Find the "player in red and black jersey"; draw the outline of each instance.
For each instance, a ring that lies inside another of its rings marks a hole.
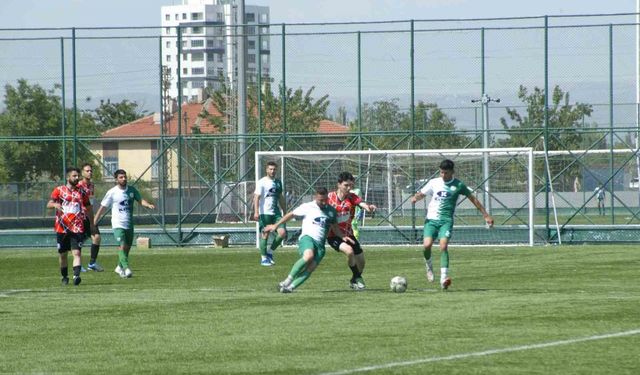
[[[356,207],[360,207],[369,212],[373,212],[377,209],[375,205],[366,203],[357,195],[350,191],[354,188],[355,179],[351,173],[347,172],[341,172],[338,177],[337,190],[328,194],[328,203],[336,209],[337,213],[337,221],[340,228],[351,239],[353,243],[345,242],[342,238],[337,236],[330,230],[327,240],[331,247],[338,251],[343,252],[347,257],[348,265],[352,272],[352,277],[350,281],[350,287],[355,290],[362,290],[366,288],[362,274],[365,264],[364,254],[359,242],[354,235],[352,227],[352,221],[354,217]]]
[[[68,274],[68,265],[67,254],[70,249],[73,255],[73,279],[74,285],[79,285],[81,281],[80,275],[81,267],[81,250],[84,237],[84,218],[86,214],[90,220],[91,231],[95,229],[93,225],[93,212],[88,195],[85,190],[78,187],[80,172],[78,168],[73,167],[67,169],[66,174],[67,181],[65,185],[58,186],[52,191],[50,199],[47,204],[47,208],[53,208],[56,212],[55,229],[56,233],[57,247],[59,258],[60,270],[62,277],[62,284],[67,285],[69,281]]]
[[[87,215],[85,215],[84,222],[85,238],[91,237],[92,242],[90,252],[90,260],[87,269],[99,272],[104,271],[103,267],[96,261],[99,251],[101,240],[101,236],[97,224],[95,227],[95,231],[91,233],[91,224]],[[83,178],[78,182],[78,186],[86,191],[91,202],[91,206],[94,206],[95,200],[95,187],[92,181],[93,169],[92,165],[89,162],[82,165],[81,173]]]

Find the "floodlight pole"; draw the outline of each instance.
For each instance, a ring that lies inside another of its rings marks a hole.
[[[495,99],[490,97],[485,92],[480,99],[473,99],[472,103],[481,102],[483,115],[482,118],[482,127],[483,135],[482,148],[486,149],[489,148],[489,108],[488,106],[490,102],[494,102],[499,103],[501,99],[497,98]],[[489,181],[489,156],[487,152],[483,152],[483,167],[484,205],[488,213],[491,213],[490,186]]]

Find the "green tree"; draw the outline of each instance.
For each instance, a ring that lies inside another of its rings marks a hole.
[[[46,90],[37,84],[31,85],[24,79],[19,79],[16,86],[10,85],[5,85],[5,95],[4,99],[5,109],[0,115],[0,136],[14,140],[5,140],[0,151],[0,182],[31,182],[47,179],[58,181],[63,177],[62,164],[63,157],[62,142],[45,139],[47,138],[31,140],[40,137],[62,136],[62,109],[60,97],[55,95],[56,86],[51,90]],[[87,113],[79,112],[77,132],[81,135],[96,135],[94,121]],[[66,110],[66,135],[72,137],[73,133],[72,123],[73,119],[71,110]],[[82,146],[77,148],[79,160],[91,160],[91,154]],[[68,140],[66,158],[70,163],[70,157],[72,150],[72,142]]]
[[[107,101],[101,100],[100,102],[100,106],[94,110],[94,117],[99,131],[102,132],[136,120],[147,115],[147,110],[138,110],[138,104],[125,99],[117,103],[112,103],[108,98]]]
[[[377,101],[372,104],[364,103],[362,113],[362,129],[366,132],[386,132],[391,134],[372,135],[370,142],[380,149],[407,149],[411,147],[411,139],[412,121],[410,113],[401,110],[398,98],[387,101]],[[455,124],[455,119],[449,117],[435,104],[419,101],[415,108],[415,131],[418,136],[415,148],[439,149],[444,148],[464,148],[471,142],[470,138],[460,133]]]
[[[526,114],[522,115],[514,108],[507,108],[508,120],[503,117],[500,121],[509,138],[496,141],[498,147],[532,147],[536,150],[543,150],[543,144],[541,138],[544,134],[545,118],[545,90],[534,86],[532,93],[525,87],[520,85],[517,96],[526,106]],[[584,146],[584,135],[582,130],[584,119],[591,116],[593,109],[590,104],[580,103],[571,103],[569,94],[556,85],[551,93],[548,114],[549,136],[547,140],[549,150],[566,150],[579,149]],[[573,180],[580,174],[579,165],[572,156],[554,158],[549,165],[558,190],[570,190],[573,185]],[[540,170],[538,175],[543,175],[544,170]]]

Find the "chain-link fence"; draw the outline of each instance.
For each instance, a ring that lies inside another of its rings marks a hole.
[[[265,24],[259,19],[243,27],[212,22],[157,28],[0,29],[0,81],[4,86],[4,99],[0,105],[0,223],[4,229],[47,227],[52,224],[52,213],[44,208],[52,187],[63,181],[65,168],[87,161],[95,164],[98,199],[112,184],[111,173],[118,167],[128,171],[134,184],[159,206],[156,211],[139,213],[140,231],[159,231],[160,242],[170,244],[209,243],[208,233],[233,232],[237,243],[253,242],[252,202],[255,171],[253,155],[256,151],[285,150],[289,151],[532,147],[547,157],[536,157],[536,204],[540,242],[575,241],[634,241],[640,238],[637,75],[638,48],[636,14],[318,24]],[[238,69],[238,42],[246,38],[245,69]],[[246,98],[239,98],[238,82],[246,82]],[[601,206],[595,192],[599,187],[607,191]]]

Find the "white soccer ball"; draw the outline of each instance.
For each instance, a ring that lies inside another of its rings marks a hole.
[[[401,276],[396,276],[391,279],[390,283],[390,287],[391,291],[398,293],[402,293],[406,291],[407,287],[407,280],[405,277]]]

